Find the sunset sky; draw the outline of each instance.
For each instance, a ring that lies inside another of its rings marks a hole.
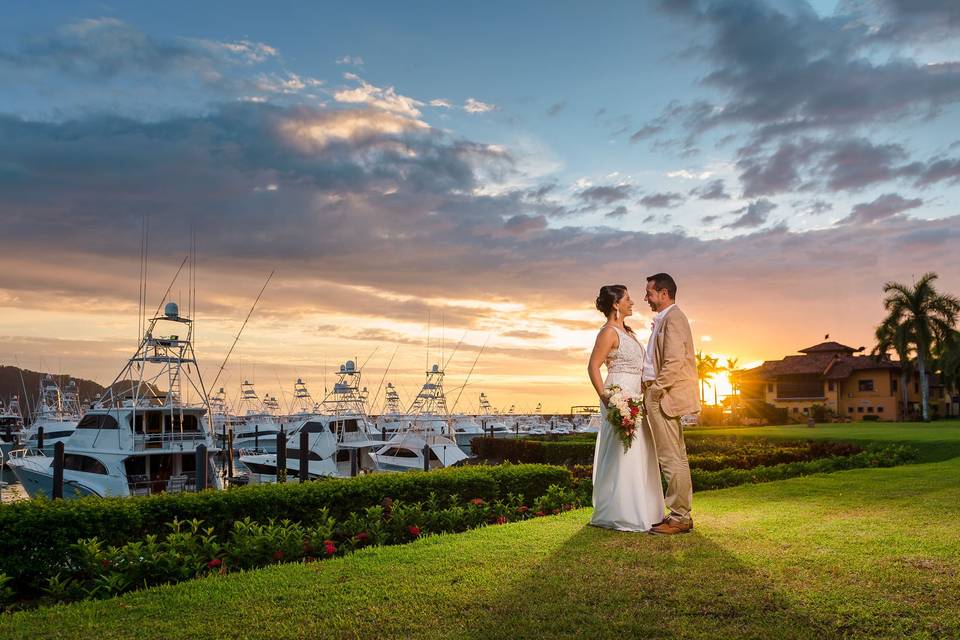
[[[209,3],[10,2],[0,25],[0,362],[110,382],[136,345],[141,224],[149,216],[149,305],[153,310],[197,231],[197,349],[209,383],[266,276],[277,270],[222,380],[233,398],[243,377],[284,401],[301,375],[318,397],[339,361],[360,357],[372,396],[396,347],[400,348],[387,376],[409,400],[429,364],[451,356],[447,383],[451,406],[481,349],[486,344],[456,410],[475,411],[481,390],[502,409],[562,411],[597,401],[586,377],[586,359],[603,319],[592,305],[600,284],[625,283],[640,302],[646,275],[662,270],[674,274],[699,347],[745,366],[785,355],[824,339],[866,347],[882,314],[881,285],[937,270],[940,289],[960,294],[960,8],[954,0],[726,1],[627,2]],[[632,323],[645,339],[651,315],[640,303]],[[186,279],[173,287],[173,300],[186,300]]]

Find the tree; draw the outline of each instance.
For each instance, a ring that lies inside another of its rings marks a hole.
[[[900,363],[900,383],[903,411],[903,419],[906,419],[909,412],[909,384],[911,344],[916,343],[910,333],[910,325],[905,323],[898,325],[891,323],[889,318],[876,328],[875,337],[877,342],[872,352],[875,355],[886,355],[892,348],[896,353]]]
[[[739,407],[739,388],[740,382],[739,378],[740,370],[738,367],[739,357],[728,357],[724,368],[728,374],[731,386],[733,401],[731,405],[732,411],[736,414]]]
[[[706,405],[705,398],[705,383],[712,380],[715,375],[721,371],[717,358],[709,355],[705,355],[699,350],[696,355],[697,368],[697,372],[701,387],[701,403]]]
[[[884,304],[887,315],[881,325],[888,325],[888,331],[903,331],[902,336],[912,348],[916,356],[921,388],[921,404],[923,421],[929,421],[929,383],[927,373],[933,351],[939,343],[947,343],[952,335],[960,309],[960,299],[948,294],[939,294],[933,285],[938,276],[932,272],[924,274],[912,287],[901,283],[888,282],[883,286]]]
[[[942,341],[939,346],[939,351],[937,359],[938,363],[938,369],[941,375],[942,381],[947,391],[952,394],[960,393],[960,332],[954,330],[950,335],[948,340]]]

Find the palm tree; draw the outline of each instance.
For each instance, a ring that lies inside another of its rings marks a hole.
[[[700,380],[701,390],[701,403],[705,405],[705,383],[712,380],[715,374],[722,370],[718,365],[718,359],[709,355],[705,355],[699,350],[696,355],[698,379]]]
[[[888,314],[881,326],[889,324],[889,330],[905,326],[903,336],[916,354],[921,387],[922,420],[929,421],[929,382],[927,376],[927,368],[934,348],[938,342],[948,341],[953,332],[960,309],[960,299],[948,294],[938,294],[933,285],[938,276],[931,272],[923,275],[913,287],[895,282],[887,282],[882,289],[885,295],[884,306]]]
[[[954,330],[950,335],[948,340],[943,341],[940,345],[938,357],[938,367],[941,374],[942,382],[949,393],[956,393],[960,392],[960,332]]]
[[[902,416],[905,420],[909,410],[909,392],[908,385],[910,370],[909,364],[910,362],[911,344],[916,342],[911,337],[908,324],[896,325],[886,321],[876,328],[875,336],[877,343],[872,351],[873,355],[886,355],[892,348],[897,355],[900,363],[900,384],[902,399],[903,412]]]
[[[739,404],[739,373],[740,371],[738,367],[739,357],[728,357],[724,368],[727,373],[730,381],[733,400],[732,407],[735,414]]]

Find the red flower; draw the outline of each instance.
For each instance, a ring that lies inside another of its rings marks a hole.
[[[102,568],[106,570],[110,568],[111,564],[110,560],[106,558],[105,558],[101,560],[101,562]]]
[[[355,539],[357,542],[362,543],[368,541],[370,536],[367,532],[362,531],[356,534]]]
[[[208,562],[207,567],[210,569],[214,569],[220,567],[222,564],[222,560],[218,558],[214,558]]]
[[[499,525],[505,524],[509,521],[506,517],[501,515],[497,517],[495,523]]]
[[[415,525],[412,525],[408,526],[408,532],[409,532],[411,536],[416,537],[420,535],[421,531],[419,527]]]
[[[480,498],[475,498],[470,501],[470,503],[476,506],[481,506],[485,504],[484,500]]]
[[[522,514],[527,512],[529,511],[529,507],[525,505],[521,505],[521,506],[517,508],[517,511]]]
[[[639,412],[639,407],[635,406],[630,407],[630,412],[632,416],[637,416]]]
[[[325,541],[325,553],[328,555],[334,555],[336,552],[336,547],[332,541]]]
[[[274,560],[279,561],[283,559],[285,555],[283,551],[282,550],[278,550],[274,552],[272,556]]]

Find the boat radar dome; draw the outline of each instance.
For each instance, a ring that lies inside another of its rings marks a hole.
[[[164,310],[164,315],[169,318],[175,318],[179,316],[179,309],[177,303],[171,301],[166,304]]]
[[[439,368],[437,364],[434,364],[432,367],[432,372],[437,373],[435,372],[439,372]]]
[[[348,360],[345,364],[344,366],[346,371],[351,372],[355,370],[356,366],[353,360]]]

